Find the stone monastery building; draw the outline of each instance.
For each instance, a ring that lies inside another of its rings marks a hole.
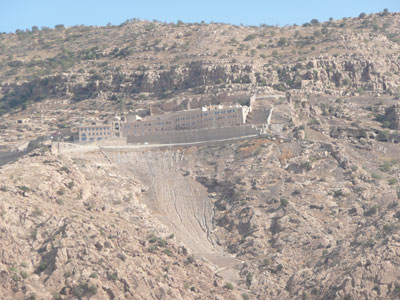
[[[112,137],[130,137],[130,140],[136,136],[144,136],[187,130],[212,128],[235,127],[245,124],[247,116],[251,109],[250,107],[237,104],[230,106],[214,105],[207,106],[197,109],[173,112],[157,115],[151,115],[144,118],[134,115],[128,115],[126,122],[122,122],[116,117],[111,123],[96,125],[78,126],[79,142],[90,142],[103,140]]]

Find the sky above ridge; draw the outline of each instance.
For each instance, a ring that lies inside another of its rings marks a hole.
[[[379,12],[386,8],[391,12],[400,12],[400,0],[345,0],[328,1],[314,0],[277,0],[273,1],[265,0],[230,0],[203,0],[199,1],[183,0],[160,0],[156,1],[146,0],[139,1],[135,0],[116,0],[110,1],[98,0],[0,0],[0,32],[13,32],[18,29],[24,30],[29,29],[34,25],[40,27],[44,26],[53,27],[58,24],[62,24],[66,26],[82,25],[92,25],[103,26],[109,23],[116,25],[120,24],[128,19],[137,18],[147,20],[155,20],[173,22],[180,20],[184,22],[218,22],[235,24],[254,25],[264,24],[281,26],[295,24],[302,24],[314,18],[324,22],[331,17],[338,19],[345,17],[357,17],[361,12],[370,13]]]

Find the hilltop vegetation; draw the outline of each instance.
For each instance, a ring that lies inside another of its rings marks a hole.
[[[0,35],[0,110],[4,113],[12,109],[53,97],[69,99],[76,101],[88,99],[104,99],[131,105],[136,100],[146,98],[169,98],[185,92],[196,94],[216,94],[242,91],[261,92],[269,89],[307,93],[343,95],[370,92],[398,95],[400,34],[399,14],[385,12],[371,15],[361,14],[358,18],[335,20],[321,23],[315,19],[301,26],[277,27],[264,25],[251,27],[222,24],[187,24],[180,22],[172,24],[134,20],[128,21],[118,26],[94,27],[78,26],[66,28],[60,24],[53,29],[43,28]]]

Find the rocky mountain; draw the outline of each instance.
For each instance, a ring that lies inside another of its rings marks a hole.
[[[60,98],[81,101],[85,99],[101,99],[123,101],[129,104],[139,98],[167,98],[186,92],[196,94],[211,93],[216,94],[243,91],[259,92],[271,89],[282,91],[291,90],[304,93],[339,95],[351,95],[368,92],[398,95],[399,73],[399,15],[395,13],[381,13],[350,19],[336,20],[320,23],[316,20],[301,26],[275,27],[271,26],[247,27],[222,24],[171,24],[133,20],[125,22],[119,26],[93,27],[78,26],[67,28],[60,26],[54,29],[18,31],[14,34],[0,34],[0,80],[1,109],[3,113],[13,108],[50,98]]]
[[[0,149],[7,161],[0,156],[0,299],[364,299],[398,299],[400,294],[398,259],[400,251],[399,221],[400,177],[399,125],[400,71],[400,14],[386,12],[320,23],[316,20],[306,24],[278,27],[264,25],[253,27],[213,23],[177,24],[130,20],[118,26],[95,27],[45,28],[0,35]],[[196,145],[160,147],[145,145],[136,148],[118,144],[100,148],[95,145],[87,147],[61,142],[71,126],[133,112],[140,115],[198,107],[212,103],[248,103],[251,95],[256,95],[248,121],[255,125],[265,122],[268,111],[270,119],[267,133],[258,137]],[[37,141],[25,152],[11,152],[22,147],[30,140]],[[52,145],[41,142],[52,135]],[[9,162],[10,152],[17,158]]]

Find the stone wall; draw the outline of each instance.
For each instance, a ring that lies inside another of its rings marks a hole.
[[[163,144],[188,143],[218,140],[252,135],[259,134],[260,130],[253,126],[249,125],[242,126],[225,128],[220,128],[202,129],[183,131],[160,134],[148,136],[127,136],[127,143],[140,143],[159,144]]]

